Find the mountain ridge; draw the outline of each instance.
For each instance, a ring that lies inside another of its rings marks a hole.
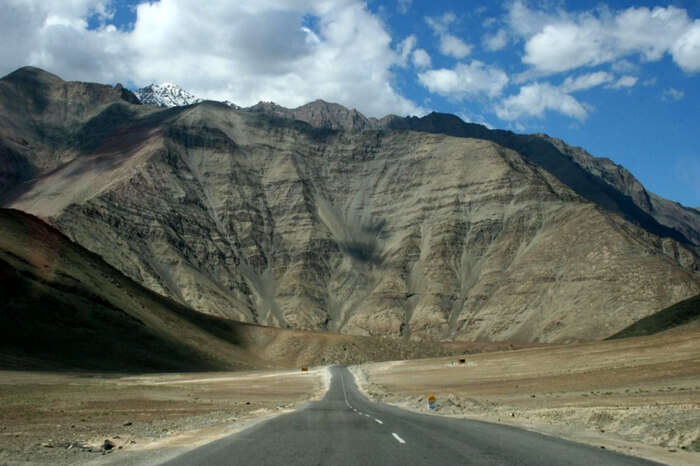
[[[15,184],[15,195],[3,204],[37,214],[141,284],[203,312],[261,324],[417,339],[465,339],[561,342],[604,338],[649,314],[700,291],[697,247],[651,222],[629,197],[585,170],[540,137],[494,131],[437,113],[421,118],[388,117],[364,123],[360,113],[317,100],[296,113],[272,104],[255,109],[235,109],[213,102],[170,108],[136,105],[117,96],[71,118],[76,124],[55,127],[57,141],[75,141],[56,154],[53,140],[36,136],[11,107],[25,95],[2,93],[8,83],[0,82],[0,111],[0,122],[15,118],[15,126],[0,124],[0,141],[8,141],[18,161],[35,165],[36,175]],[[603,186],[600,203],[584,196]],[[33,110],[33,121],[52,121],[49,115]],[[22,136],[32,139],[29,147],[21,144]],[[56,90],[73,85],[56,81]]]
[[[559,153],[569,158],[586,171],[594,174],[603,181],[631,199],[633,204],[649,215],[661,226],[679,230],[680,236],[676,237],[700,246],[700,209],[663,198],[646,190],[634,176],[622,166],[605,157],[594,157],[582,148],[567,145],[563,140],[541,133],[529,135],[518,135],[509,131],[490,129],[481,124],[465,122],[454,115],[431,112],[428,117],[444,121],[424,124],[425,117],[416,125],[414,116],[404,118],[394,115],[387,115],[381,118],[368,118],[354,108],[350,109],[338,104],[318,99],[295,108],[287,108],[272,102],[262,102],[242,109],[248,111],[266,113],[279,117],[303,121],[314,127],[348,131],[377,130],[386,128],[419,130],[461,136],[488,139],[503,143],[506,137],[530,136],[541,139],[555,147]],[[684,217],[693,224],[691,229],[686,225],[680,225],[672,219],[679,216]],[[193,97],[180,105],[188,105],[203,101]],[[457,119],[459,123],[444,120]]]
[[[156,294],[124,276],[96,255],[87,251],[41,220],[21,211],[0,208],[0,315],[4,319],[0,331],[0,368],[6,369],[93,370],[112,372],[232,370],[279,367],[293,368],[320,364],[324,359],[330,363],[353,363],[409,357],[413,358],[453,354],[468,351],[489,350],[488,346],[470,345],[445,345],[435,342],[388,342],[372,338],[268,328],[205,315]]]

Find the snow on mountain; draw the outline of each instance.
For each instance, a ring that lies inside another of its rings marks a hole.
[[[153,105],[163,107],[171,107],[191,105],[201,102],[206,99],[200,98],[172,83],[163,83],[159,84],[150,84],[133,92],[139,99],[142,104],[147,105]],[[232,102],[227,100],[222,102],[228,106],[237,109],[242,108]]]
[[[189,105],[200,102],[203,100],[173,84],[169,83],[164,83],[160,84],[151,84],[145,87],[139,89],[134,92],[143,105],[154,105],[164,107],[172,107]]]

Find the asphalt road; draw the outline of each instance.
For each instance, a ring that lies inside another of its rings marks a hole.
[[[379,403],[371,402],[358,391],[352,375],[346,368],[333,367],[330,390],[321,401],[313,402],[294,412],[276,417],[238,433],[195,449],[166,463],[170,465],[440,465],[648,465],[656,463],[503,425],[414,413]]]

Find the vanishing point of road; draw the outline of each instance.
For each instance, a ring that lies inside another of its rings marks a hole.
[[[469,420],[414,413],[380,403],[371,402],[358,391],[351,373],[345,368],[333,367],[331,385],[322,401],[310,402],[294,412],[278,416],[240,432],[190,451],[166,463],[170,466],[183,465],[440,465],[643,465],[657,464],[645,460],[508,426]]]

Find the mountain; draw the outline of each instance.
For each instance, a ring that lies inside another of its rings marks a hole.
[[[386,119],[385,127],[390,128],[450,135],[458,137],[475,138],[489,140],[518,152],[529,160],[545,169],[584,198],[641,226],[647,230],[663,237],[670,237],[685,243],[700,245],[700,210],[685,207],[648,192],[634,176],[622,167],[605,158],[593,157],[582,149],[569,146],[562,141],[542,134],[522,135],[502,130],[490,130],[482,125],[464,122],[454,115],[432,113],[423,118],[401,118],[395,117]]]
[[[316,128],[350,131],[359,131],[373,129],[381,129],[383,121],[372,118],[367,118],[355,109],[348,109],[338,104],[330,103],[321,100],[317,100],[294,109],[288,109],[271,102],[261,102],[245,109],[246,111],[263,113],[286,119],[303,121]]]
[[[111,87],[49,79],[40,70],[23,68],[0,80],[0,177],[8,182],[0,198],[2,204],[37,215],[138,283],[198,311],[228,319],[280,327],[329,330],[352,334],[422,339],[562,342],[602,339],[667,306],[700,293],[697,211],[650,195],[648,206],[630,177],[614,177],[615,168],[543,135],[519,135],[466,123],[451,115],[431,114],[424,117],[369,119],[353,110],[319,101],[292,110],[268,103],[241,110],[216,102],[169,108],[135,104]]]
[[[134,93],[143,105],[153,105],[163,107],[173,107],[190,105],[201,102],[203,100],[174,84],[168,83],[163,83],[159,84],[151,84],[145,87],[138,89]]]
[[[152,84],[134,91],[134,95],[138,98],[141,104],[162,107],[175,107],[191,105],[204,101],[204,99],[200,98],[172,83],[162,83],[160,84]],[[241,107],[232,102],[226,100],[221,102],[230,107],[237,109]]]
[[[652,335],[661,332],[693,327],[700,328],[700,295],[695,296],[682,301],[662,310],[643,318],[612,336],[608,339],[613,339],[634,337]]]
[[[328,362],[357,363],[366,361],[448,355],[471,348],[419,342],[394,342],[368,337],[358,337],[268,328],[204,315],[157,294],[136,283],[38,218],[16,210],[0,209],[0,314],[3,324],[0,328],[0,368],[86,369],[105,371],[184,370],[205,370],[274,367],[296,367],[320,363],[324,357]]]

